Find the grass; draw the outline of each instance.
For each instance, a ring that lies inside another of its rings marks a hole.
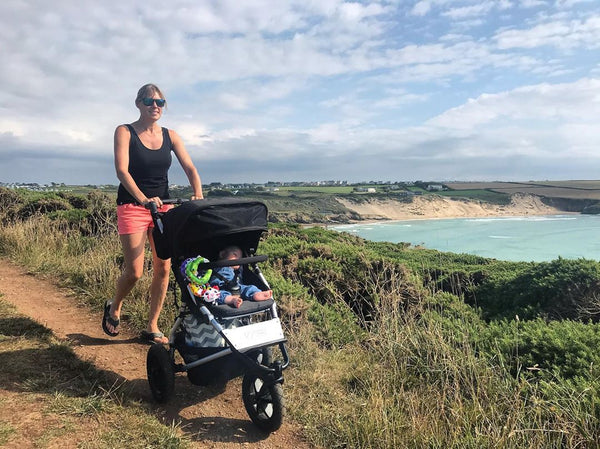
[[[19,446],[44,448],[65,445],[65,439],[82,448],[185,448],[190,445],[177,426],[165,426],[144,406],[116,390],[104,374],[88,363],[78,359],[69,345],[55,339],[48,329],[17,313],[13,306],[0,299],[0,422],[0,445],[19,442]]]
[[[437,195],[450,197],[456,199],[464,199],[488,202],[493,204],[506,205],[510,203],[510,195],[503,193],[482,189],[475,189],[471,190],[442,191],[436,192]]]
[[[329,187],[325,186],[320,187],[316,186],[297,187],[291,186],[289,187],[285,186],[283,187],[279,187],[277,191],[273,192],[280,195],[288,192],[297,193],[317,193],[337,195],[338,194],[348,194],[353,192],[355,186],[333,186]]]
[[[312,348],[306,353],[299,351],[295,353],[296,363],[303,365],[301,379],[294,382],[292,395],[302,401],[295,409],[295,418],[304,423],[310,436],[323,447],[386,448],[532,448],[595,447],[593,434],[598,431],[594,418],[578,408],[577,395],[568,389],[563,392],[565,401],[561,405],[547,400],[540,386],[526,381],[503,376],[477,356],[475,348],[465,344],[457,346],[438,325],[428,325],[413,318],[390,315],[397,319],[386,320],[372,333],[378,336],[358,345],[351,345],[337,351],[325,351]]]
[[[341,292],[332,292],[330,299],[310,297],[305,287],[295,283],[297,273],[289,272],[280,286],[287,288],[281,311],[289,341],[292,366],[286,374],[285,391],[289,414],[301,424],[309,441],[327,448],[561,448],[596,447],[599,434],[597,380],[591,380],[587,389],[579,390],[567,382],[550,382],[511,375],[500,362],[483,357],[472,337],[483,324],[475,311],[453,295],[442,301],[435,290],[424,292],[420,302],[408,308],[403,306],[405,291],[382,292],[373,312],[378,319],[368,324],[354,318],[365,331],[352,334],[347,320],[332,321],[344,306]],[[50,332],[0,302],[0,381],[7,393],[0,397],[1,410],[12,410],[41,400],[44,418],[57,425],[33,437],[40,448],[50,446],[66,433],[80,435],[82,447],[186,447],[187,441],[179,437],[178,429],[162,425],[139,404],[131,403],[112,388],[94,368],[75,358],[69,346],[54,340]],[[78,297],[100,311],[103,300],[111,295],[121,266],[120,249],[115,235],[99,236],[84,242],[78,233],[41,215],[28,221],[4,226],[0,232],[0,252],[40,276],[45,274],[76,290]],[[323,229],[298,230],[298,244],[289,236],[296,232],[283,228],[275,235],[282,250],[275,259],[279,265],[266,268],[268,275],[276,267],[282,269],[307,253],[324,264],[323,274],[334,255],[331,242]],[[126,303],[132,326],[140,328],[145,324],[151,266],[146,266],[146,274]],[[12,442],[27,435],[7,413],[0,421],[0,438]],[[367,263],[367,246],[361,247],[358,239],[348,238],[344,251],[351,257],[355,248],[362,252],[361,263]],[[350,334],[337,345],[319,337],[335,332]],[[383,244],[372,245],[391,258],[398,248]],[[161,318],[165,326],[172,324],[174,311],[168,306]],[[380,285],[374,277],[362,290],[380,292]],[[340,275],[332,264],[327,274],[334,280]],[[421,257],[410,264],[426,263],[428,268],[438,268]],[[484,264],[482,259],[472,257],[473,264]],[[37,367],[42,364],[48,367],[41,375]],[[439,264],[446,266],[451,262],[440,259]],[[320,313],[321,320],[317,325],[314,317]]]
[[[15,435],[16,431],[14,427],[8,423],[0,422],[0,446],[4,445]]]
[[[96,310],[101,310],[106,299],[112,297],[117,279],[121,272],[122,255],[118,239],[113,236],[99,236],[94,239],[82,238],[78,232],[56,223],[45,216],[40,216],[35,219],[5,227],[0,238],[0,252],[15,262],[41,277],[50,279],[58,285],[72,289],[80,299]],[[147,321],[147,307],[151,278],[151,267],[147,264],[145,268],[145,276],[136,285],[128,298],[126,312],[133,328],[144,329]],[[172,324],[175,311],[171,300],[168,300],[160,324],[167,327]],[[147,262],[152,258],[146,257]]]

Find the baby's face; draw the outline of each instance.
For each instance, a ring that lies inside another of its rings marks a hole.
[[[236,260],[241,258],[243,256],[239,253],[234,253],[236,254],[230,254],[227,260]],[[241,267],[238,265],[232,266],[232,267],[235,271]]]

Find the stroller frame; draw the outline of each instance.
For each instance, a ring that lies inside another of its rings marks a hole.
[[[254,256],[261,234],[266,230],[267,211],[265,204],[255,201],[223,199],[212,200],[163,200],[164,203],[182,204],[166,213],[159,213],[154,202],[149,205],[155,226],[153,233],[158,256],[164,259],[173,258],[172,270],[181,293],[182,303],[177,302],[177,285],[173,287],[179,312],[169,334],[168,349],[161,345],[151,345],[147,358],[148,379],[153,396],[158,402],[167,402],[174,394],[174,373],[186,372],[191,382],[198,385],[207,385],[217,374],[223,374],[228,379],[243,375],[242,398],[251,420],[261,429],[270,432],[278,429],[281,425],[285,410],[282,386],[283,382],[283,370],[289,366],[289,356],[275,301],[271,299],[258,302],[244,301],[238,309],[225,305],[210,305],[194,295],[179,267],[181,261],[190,256],[205,255],[213,261],[198,264],[198,272],[215,268],[240,265],[245,268],[244,273],[263,289],[271,289],[257,263],[267,261],[267,256]],[[192,349],[185,343],[186,319],[191,319],[208,327],[221,340],[219,345]],[[234,260],[217,260],[218,250],[229,243],[240,246],[245,257]],[[273,360],[272,347],[278,347],[282,359]],[[184,363],[175,363],[175,351],[182,356]]]

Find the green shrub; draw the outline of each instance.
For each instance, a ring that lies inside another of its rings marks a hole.
[[[495,272],[474,289],[475,305],[481,309],[484,316],[488,319],[512,318],[517,314],[522,321],[541,317],[548,319],[592,319],[596,322],[600,315],[598,299],[600,295],[600,266],[598,262],[584,259],[572,260],[559,258],[550,262],[522,264],[517,269]]]
[[[527,374],[548,380],[559,379],[580,379],[586,382],[600,377],[600,354],[597,349],[600,345],[600,324],[589,324],[568,320],[547,322],[539,318],[531,321],[505,320],[492,322],[476,334],[479,346],[490,359],[500,356],[504,365],[510,368],[512,375]]]

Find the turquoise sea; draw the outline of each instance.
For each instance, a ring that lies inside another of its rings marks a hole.
[[[515,217],[446,219],[392,221],[364,224],[340,225],[329,229],[351,233],[372,241],[405,242],[443,251],[472,254],[509,261],[548,261],[561,257],[571,259],[582,258],[600,260],[600,215],[563,215]]]

